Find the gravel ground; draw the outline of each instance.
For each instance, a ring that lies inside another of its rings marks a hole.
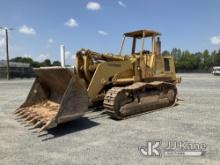
[[[116,121],[109,118],[106,114],[99,111],[86,114],[83,118],[60,126],[47,132],[37,133],[32,129],[17,121],[15,117],[12,113],[24,100],[27,95],[33,80],[13,80],[9,81],[1,80],[0,83],[0,164],[4,165],[11,164],[15,165],[22,164],[52,164],[50,165],[62,164],[155,164],[220,164],[220,82],[220,77],[215,77],[209,74],[181,74],[183,81],[178,87],[179,91],[179,97],[185,101],[179,101],[179,105],[171,108],[167,108],[138,116],[121,121]],[[151,157],[147,157],[140,154],[138,147],[145,145],[147,140],[158,140],[159,138],[162,142],[173,141],[186,141],[194,143],[205,143],[207,146],[205,155],[201,157],[189,157],[185,156],[173,157],[167,157],[163,156],[159,158]]]

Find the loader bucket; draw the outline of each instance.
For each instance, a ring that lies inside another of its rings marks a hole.
[[[83,81],[69,68],[57,68],[42,68],[34,70],[37,76],[34,82],[26,100],[16,111],[15,113],[29,123],[34,124],[34,128],[40,127],[40,131],[46,130],[50,128],[56,127],[58,124],[70,121],[78,118],[84,115],[84,114],[88,108],[88,100],[87,91]]]

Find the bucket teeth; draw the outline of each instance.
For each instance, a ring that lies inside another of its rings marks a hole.
[[[37,122],[33,127],[34,128],[36,128],[41,126],[46,123],[45,122],[44,120],[41,120]]]
[[[18,116],[22,113],[24,112],[22,111],[20,111],[15,114]]]
[[[30,127],[31,125],[29,123],[25,123],[24,127]]]
[[[25,121],[28,121],[32,119],[33,118],[35,117],[33,116],[35,115],[32,114],[28,115],[25,119]]]
[[[47,129],[47,125],[43,125],[38,131],[39,133],[42,132]]]
[[[27,122],[35,124],[40,118],[41,117],[37,116],[33,118],[29,121]]]
[[[28,114],[24,113],[23,114],[18,116],[19,119],[24,119],[24,115],[25,116]]]
[[[50,121],[49,121],[39,129],[38,132],[42,132],[47,129],[47,128],[50,123]]]
[[[19,117],[24,118],[25,118],[31,113],[28,112],[26,113],[25,113]]]
[[[18,116],[18,119],[21,121],[23,121],[23,117],[22,116]]]
[[[17,109],[14,113],[14,114],[18,114],[19,112],[23,111],[22,107],[21,109]]]
[[[22,111],[18,113],[17,116],[22,116],[25,112],[26,111]]]

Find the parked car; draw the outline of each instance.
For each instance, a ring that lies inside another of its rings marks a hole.
[[[215,75],[220,75],[220,66],[215,66],[217,67],[213,67],[212,74]]]

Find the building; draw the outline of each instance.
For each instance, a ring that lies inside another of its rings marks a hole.
[[[25,63],[13,62],[9,62],[10,79],[11,78],[27,78],[34,77],[35,75],[31,66],[30,65],[30,64]],[[7,78],[7,64],[6,60],[0,60],[0,78]]]

